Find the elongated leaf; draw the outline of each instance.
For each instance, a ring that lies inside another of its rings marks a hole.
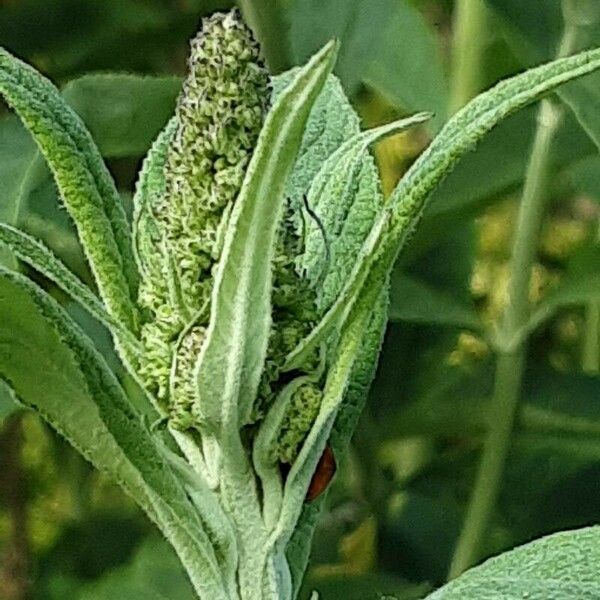
[[[231,584],[233,559],[221,562],[221,567],[230,569],[230,573],[222,572],[199,516],[171,469],[165,453],[152,439],[139,414],[131,406],[117,380],[93,346],[58,304],[23,276],[3,270],[0,274],[0,376],[8,381],[24,404],[35,409],[97,468],[109,475],[125,489],[158,525],[177,551],[199,593],[216,598],[225,598],[224,592]],[[31,364],[36,364],[36,371],[32,374]]]
[[[356,134],[339,147],[324,163],[312,182],[308,195],[308,204],[318,217],[320,226],[311,221],[306,234],[306,249],[302,257],[301,266],[311,281],[318,281],[325,274],[319,293],[321,305],[329,306],[338,292],[346,274],[351,271],[353,259],[367,235],[379,209],[384,203],[378,188],[378,176],[376,168],[368,162],[368,148],[383,137],[398,133],[425,122],[432,116],[428,113],[418,113],[411,117]],[[368,179],[373,179],[375,189],[369,188],[369,198],[367,203],[360,203],[360,189],[368,186]],[[321,228],[326,232],[327,239],[323,239]],[[329,252],[331,264],[325,264]],[[352,231],[344,230],[345,226]]]
[[[64,202],[75,223],[88,260],[97,280],[100,292],[109,312],[115,317],[133,328],[136,320],[132,299],[135,292],[137,277],[128,226],[119,195],[92,139],[79,118],[65,103],[54,86],[33,69],[12,56],[5,49],[0,49],[0,92],[20,117],[35,139],[53,172]]]
[[[63,88],[62,94],[66,101],[82,119],[97,144],[102,156],[116,158],[143,155],[174,113],[176,99],[181,89],[182,81],[177,77],[152,77],[121,73],[115,74],[98,73],[86,75],[71,81]]]
[[[600,45],[600,11],[598,3],[593,0],[571,0],[562,3],[557,1],[540,3],[537,5],[510,0],[488,0],[499,16],[505,20],[510,33],[509,38],[514,48],[526,63],[545,60],[554,55],[561,42],[561,37],[567,30],[571,52],[585,49]],[[600,120],[599,116],[600,102],[600,74],[567,85],[558,92],[561,98],[572,110],[583,128],[598,147],[600,147]]]
[[[374,376],[387,322],[388,287],[384,286],[379,298],[372,307],[372,314],[355,359],[347,389],[336,416],[329,440],[332,449],[336,457],[344,457],[365,405]],[[314,529],[326,494],[324,494],[314,502],[304,504],[295,528],[285,548],[285,553],[291,573],[294,598],[298,595],[308,561]]]
[[[230,423],[248,423],[266,354],[271,313],[270,294],[274,242],[283,201],[286,179],[293,165],[310,110],[335,61],[336,45],[330,43],[298,72],[292,83],[278,98],[268,116],[262,131],[228,227],[221,259],[215,277],[212,313],[205,344],[198,363],[198,386],[202,393],[200,405],[207,423],[214,427],[220,422],[222,412],[229,415]]]
[[[415,243],[418,238],[431,236],[433,226],[439,222],[442,229],[448,226],[447,222],[458,223],[482,210],[506,191],[517,187],[523,179],[536,126],[537,111],[531,105],[501,123],[482,140],[476,152],[465,155],[445,180],[434,190],[422,223],[415,236]],[[596,155],[597,150],[577,124],[576,119],[567,112],[556,134],[556,142],[551,149],[549,159],[555,170],[561,170],[571,163],[584,157]],[[480,173],[486,173],[486,177],[480,177]]]
[[[9,247],[17,257],[50,279],[93,316],[122,338],[124,342],[134,348],[139,345],[136,339],[126,326],[107,313],[102,304],[89,288],[78,279],[51,251],[38,241],[17,229],[8,225],[0,223],[0,243]]]
[[[377,300],[377,296],[370,292],[357,305],[341,335],[338,349],[327,376],[320,411],[286,479],[281,510],[278,520],[270,535],[269,543],[266,548],[267,556],[284,555],[303,511],[304,500],[311,480],[325,447],[346,394],[361,346],[371,320],[371,312]],[[302,553],[297,554],[299,548],[296,544],[294,560],[301,564]],[[306,544],[311,535],[306,535],[307,531],[303,531],[304,539],[300,542]],[[304,567],[300,564],[295,564],[295,572]],[[369,360],[369,367],[373,369],[373,362]]]
[[[292,171],[288,177],[286,195],[300,206],[304,196],[308,194],[313,180],[321,169],[323,164],[336,149],[352,136],[360,133],[360,122],[344,92],[340,82],[334,75],[330,75],[327,80],[320,95],[315,102],[304,130],[302,144]],[[293,69],[272,79],[274,100],[291,84],[299,69]]]
[[[30,137],[22,126],[13,116],[0,119],[0,220],[12,224],[16,224],[20,205],[20,189],[35,152],[35,147]],[[6,250],[0,250],[0,263],[10,266],[14,265],[14,257]]]
[[[288,357],[287,368],[294,368],[302,357],[313,351],[323,338],[347,315],[364,284],[367,289],[379,285],[392,267],[400,251],[409,239],[422,215],[428,198],[434,188],[464,154],[501,120],[562,84],[600,68],[600,48],[554,61],[502,82],[487,92],[477,97],[451,119],[399,183],[380,217],[373,227],[363,247],[362,256],[357,259],[355,269],[338,298],[316,328]],[[373,267],[379,261],[378,269]]]
[[[314,224],[308,229],[306,249],[301,261],[301,267],[310,279],[318,283],[318,294],[319,308],[324,311],[335,303],[338,309],[328,314],[330,319],[344,320],[346,306],[336,300],[355,265],[356,259],[384,203],[380,188],[377,170],[368,151],[369,146],[382,137],[426,122],[430,117],[430,113],[418,113],[405,119],[353,135],[325,161],[313,180],[307,200],[318,217],[328,238],[324,239],[320,228]],[[286,370],[300,365],[317,344],[325,340],[332,327],[324,319],[306,341],[307,348],[302,344],[287,358]]]
[[[323,166],[345,141],[360,135],[358,118],[346,98],[336,77],[330,76],[312,111],[305,129],[301,149],[292,173],[289,177],[286,194],[299,207],[303,206],[303,197],[308,196],[315,177],[323,170]],[[366,151],[361,158],[362,166],[357,171],[357,177],[351,190],[346,189],[344,177],[339,178],[341,184],[332,188],[341,191],[347,191],[352,197],[343,200],[351,205],[343,215],[336,215],[337,231],[327,231],[327,240],[331,248],[344,242],[343,253],[337,256],[350,256],[362,243],[372,222],[383,203],[378,184],[377,170],[371,156]],[[366,389],[371,382],[366,373],[373,374],[385,319],[384,301],[380,311],[379,305],[373,307],[373,320],[370,331],[377,330],[376,334],[365,336],[363,343],[364,350],[360,355],[332,433],[331,442],[337,457],[341,458],[366,398]],[[297,593],[307,563],[312,535],[324,494],[314,502],[304,504],[297,527],[286,549],[286,557],[289,564],[293,596]],[[276,96],[289,83],[297,70],[293,70],[275,78],[273,83]],[[328,295],[336,293],[335,286],[340,279],[340,261],[331,259],[330,271],[338,271],[332,277]],[[325,212],[331,208],[324,197],[324,202],[316,205],[310,199],[308,203],[321,221],[325,218]],[[280,476],[276,473],[275,481],[269,479],[268,486],[272,485],[276,496],[280,495]],[[316,240],[322,251],[322,236],[318,234]]]
[[[600,562],[600,527],[592,527],[579,530],[554,534],[500,555],[487,561],[479,567],[471,569],[454,581],[428,596],[428,600],[480,600],[484,598],[550,598],[576,600],[590,600],[596,596],[600,585],[600,572],[597,567]]]

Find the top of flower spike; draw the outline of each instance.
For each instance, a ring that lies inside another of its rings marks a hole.
[[[193,315],[207,298],[206,287],[198,284],[210,277],[209,272],[220,253],[219,242],[224,210],[232,204],[239,191],[261,127],[270,97],[268,73],[262,63],[258,44],[242,21],[238,10],[227,13],[217,13],[204,20],[202,30],[192,42],[188,74],[175,112],[179,125],[172,141],[165,168],[166,190],[163,204],[157,211],[157,218],[163,223],[167,242],[174,254],[175,263],[180,266],[183,301]]]
[[[257,139],[257,124],[262,122],[270,96],[267,72],[260,58],[260,49],[251,32],[241,20],[238,10],[226,14],[218,13],[204,20],[202,30],[192,42],[188,73],[176,112],[180,125],[173,143],[167,166],[167,196],[192,193],[198,203],[197,208],[208,212],[222,209],[237,196],[249,158]]]
[[[201,32],[192,40],[187,75],[176,109],[176,114],[164,153],[164,189],[150,205],[155,242],[147,246],[141,261],[148,267],[140,291],[140,303],[151,313],[141,332],[148,358],[142,366],[142,374],[150,388],[163,401],[173,402],[168,397],[173,354],[180,335],[209,298],[212,285],[212,270],[219,257],[221,240],[231,206],[239,191],[264,119],[270,97],[268,73],[262,63],[259,48],[250,31],[241,20],[239,12],[217,13],[203,20]],[[194,323],[193,335],[202,337],[202,328],[209,314],[205,311],[205,319]],[[181,343],[181,350],[198,347],[200,339],[193,343]],[[191,361],[182,356],[182,365]]]

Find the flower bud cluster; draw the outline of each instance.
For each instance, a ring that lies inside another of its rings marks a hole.
[[[218,13],[204,21],[201,33],[192,43],[188,74],[177,105],[173,130],[164,153],[164,188],[150,204],[151,217],[141,258],[146,268],[138,298],[147,315],[141,331],[145,354],[140,371],[146,385],[168,412],[170,423],[180,430],[199,428],[201,422],[195,376],[195,368],[205,337],[210,315],[210,298],[230,212],[239,192],[268,108],[270,89],[268,74],[261,62],[259,47],[235,10],[226,14]],[[281,223],[273,268],[272,323],[268,353],[254,412],[254,421],[259,422],[283,387],[281,368],[287,355],[310,331],[318,319],[315,292],[299,272],[298,257],[303,251],[305,225],[300,217],[303,209],[289,200]],[[293,392],[274,451],[280,461],[292,463],[317,414],[322,394],[317,383],[306,382]],[[301,371],[312,373],[318,368],[317,357]]]
[[[289,200],[280,229],[273,274],[273,320],[267,358],[255,410],[257,421],[283,389],[281,368],[287,356],[310,332],[319,319],[316,294],[308,279],[302,275],[298,266],[298,258],[304,251],[304,221],[299,225],[297,217],[302,214],[303,206],[293,206]],[[276,444],[275,454],[281,463],[293,463],[301,445],[317,415],[322,396],[321,388],[316,384],[307,382],[293,391]],[[301,370],[305,374],[314,374],[319,368],[319,358],[316,354]]]
[[[193,367],[208,320],[209,310],[205,309],[209,301],[213,280],[213,271],[220,255],[223,236],[231,207],[239,191],[267,110],[270,94],[268,73],[261,60],[258,45],[236,10],[228,13],[217,13],[204,20],[200,34],[192,41],[187,76],[176,109],[176,127],[167,150],[164,174],[164,193],[151,207],[155,230],[154,245],[145,247],[154,255],[143,258],[149,270],[141,285],[139,300],[149,316],[142,328],[142,339],[147,353],[140,370],[146,385],[169,410],[170,416],[183,427],[187,425],[194,396],[191,382]]]

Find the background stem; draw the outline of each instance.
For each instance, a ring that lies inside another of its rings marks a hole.
[[[577,46],[573,48],[579,50],[589,45],[589,32],[598,28],[600,24],[600,13],[597,0],[563,0],[562,4],[564,19],[568,29],[572,31]],[[600,373],[600,300],[592,300],[585,306],[581,361],[583,371],[591,376]],[[595,242],[600,244],[600,220],[596,219],[595,226]]]
[[[483,0],[457,0],[454,14],[451,73],[452,73],[449,106],[450,115],[454,113],[463,106],[480,91],[483,59],[483,52],[488,39],[485,33],[487,29],[487,10]]]
[[[483,453],[472,496],[469,503],[465,520],[452,561],[449,573],[450,580],[459,575],[478,560],[481,545],[497,498],[503,473],[519,397],[526,354],[526,342],[522,342],[513,352],[500,351],[497,360],[494,391],[492,399],[490,429],[483,448]],[[544,212],[544,191],[549,168],[549,154],[552,142],[560,121],[560,109],[545,99],[540,106],[537,128],[521,201],[513,246],[508,293],[508,302],[500,328],[499,335],[506,339],[512,339],[527,322],[529,311],[529,291],[532,267],[536,257],[540,230]]]
[[[521,389],[523,374],[527,353],[527,340],[523,340],[513,351],[498,350],[494,389],[491,404],[489,431],[484,444],[482,457],[463,526],[450,566],[448,578],[453,579],[477,562],[480,556],[481,546],[498,496],[507,457]],[[550,153],[552,142],[560,124],[562,110],[548,100],[542,100],[538,114],[538,122],[526,175],[513,244],[508,290],[508,301],[499,330],[500,339],[513,340],[527,323],[530,310],[529,293],[532,269],[536,258],[545,205],[545,190],[550,168]],[[575,46],[578,29],[570,20],[566,20],[565,29],[557,53],[558,57],[570,54]]]

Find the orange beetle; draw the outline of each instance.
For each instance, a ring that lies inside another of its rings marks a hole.
[[[320,458],[315,472],[310,482],[306,496],[306,501],[309,502],[314,500],[320,496],[326,489],[336,471],[337,467],[333,451],[329,445],[324,450]]]

